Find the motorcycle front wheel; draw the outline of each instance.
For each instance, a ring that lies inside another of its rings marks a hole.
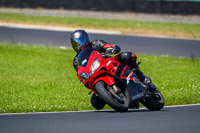
[[[100,81],[96,83],[95,86],[96,91],[100,98],[104,100],[103,101],[116,111],[119,112],[127,112],[128,110],[128,106],[125,105],[125,103],[120,103],[108,90],[104,82],[102,81]]]

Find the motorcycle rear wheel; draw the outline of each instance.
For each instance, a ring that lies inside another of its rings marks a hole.
[[[148,95],[148,96],[143,99],[140,100],[141,103],[147,108],[151,111],[157,111],[161,110],[164,106],[164,98],[161,93],[156,87],[155,90],[149,94]]]
[[[121,103],[117,101],[118,100],[114,98],[111,93],[107,90],[103,81],[100,81],[96,83],[95,86],[96,91],[100,98],[102,98],[105,103],[106,103],[112,108],[116,111],[119,112],[127,112],[128,110],[128,106],[125,106],[127,105]]]

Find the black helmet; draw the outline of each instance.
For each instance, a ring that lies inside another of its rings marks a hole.
[[[73,48],[76,52],[80,52],[82,49],[83,48],[87,46],[90,42],[88,34],[83,30],[78,30],[74,31],[71,35],[71,43]]]

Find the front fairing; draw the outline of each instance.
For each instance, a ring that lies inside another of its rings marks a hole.
[[[96,49],[89,47],[87,47],[79,53],[78,58],[79,62],[78,73],[78,77],[81,82],[83,82],[86,87],[90,89],[94,90],[93,87],[93,83],[98,76],[104,73],[108,73],[112,75],[112,72],[109,71],[113,69],[112,63],[108,63],[111,62],[117,62],[114,59],[110,58],[102,58],[101,54],[96,51]],[[93,64],[95,60],[98,60],[100,64],[98,68],[97,68],[95,72],[93,72],[91,68],[92,62]],[[87,75],[87,79],[85,79],[81,78],[81,77],[83,73],[86,75]],[[105,68],[106,69],[101,69],[101,68]],[[114,73],[113,74],[114,76]]]

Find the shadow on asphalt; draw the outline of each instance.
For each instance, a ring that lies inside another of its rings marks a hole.
[[[160,112],[167,111],[169,110],[163,109],[159,111],[151,111],[147,109],[131,109],[126,112],[117,112],[114,110],[107,110],[95,111],[93,112],[101,113],[99,112],[110,113],[127,113],[140,112]]]

